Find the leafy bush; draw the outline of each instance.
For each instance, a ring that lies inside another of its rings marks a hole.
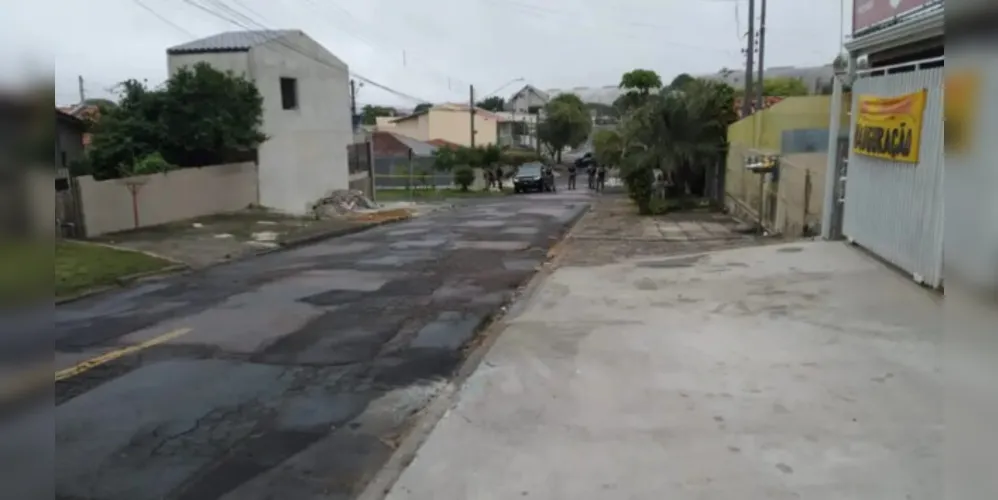
[[[225,163],[237,153],[253,150],[267,138],[261,132],[263,99],[253,82],[231,73],[222,73],[203,62],[189,68],[183,68],[173,75],[162,88],[152,89],[135,80],[123,82],[121,100],[117,107],[102,109],[100,120],[93,128],[93,141],[88,153],[94,176],[99,179],[117,177],[133,169],[122,169],[120,165],[134,165],[136,161],[157,153],[168,163],[182,167],[195,167]]]
[[[466,166],[462,166],[455,169],[453,173],[453,180],[455,184],[459,186],[462,191],[468,191],[470,186],[474,183],[475,177],[475,171],[470,167]]]
[[[146,175],[158,173],[166,173],[175,167],[166,161],[160,153],[156,152],[144,157],[137,162],[135,164],[130,171],[124,172],[125,176],[136,175]]]

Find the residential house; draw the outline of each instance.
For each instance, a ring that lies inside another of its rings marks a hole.
[[[506,104],[507,111],[522,114],[536,114],[549,102],[551,93],[542,91],[531,85],[526,85],[507,99]]]
[[[380,129],[393,132],[425,142],[435,139],[442,139],[451,143],[463,146],[471,146],[471,106],[464,104],[441,104],[401,117],[394,118],[391,122],[393,126]],[[478,146],[496,144],[499,119],[496,114],[476,107],[474,117],[475,140],[474,144]]]
[[[61,111],[76,118],[85,122],[94,123],[98,122],[100,118],[100,109],[98,105],[91,103],[82,103],[75,105],[57,108]],[[90,146],[92,136],[91,132],[84,132],[83,137],[82,136],[84,149]]]
[[[537,149],[537,115],[533,114],[504,111],[495,113],[499,120],[498,125],[498,135],[497,140],[499,145],[505,147]]]
[[[59,179],[68,179],[70,166],[73,162],[84,159],[85,139],[88,135],[86,123],[72,114],[56,109],[55,114],[56,127],[55,146],[55,159],[57,187],[58,189]]]
[[[168,71],[172,75],[183,67],[205,62],[218,69],[242,75],[254,82],[263,97],[263,132],[269,139],[260,146],[258,153],[259,204],[290,213],[305,213],[310,204],[331,190],[349,188],[349,171],[347,149],[353,138],[350,107],[349,67],[345,63],[300,30],[264,30],[221,33],[167,49]]]

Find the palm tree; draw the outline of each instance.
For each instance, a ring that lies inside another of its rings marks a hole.
[[[703,194],[707,168],[718,164],[726,153],[726,139],[727,127],[733,121],[732,88],[721,83],[698,80],[688,84],[681,90],[675,90],[653,97],[645,105],[631,113],[622,125],[626,158],[624,176],[632,195],[643,213],[652,209],[644,199],[652,194],[646,183],[653,179],[655,170],[661,171],[672,187],[672,196],[683,197],[688,193]]]

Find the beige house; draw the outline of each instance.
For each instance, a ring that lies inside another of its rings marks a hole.
[[[378,129],[404,135],[422,141],[442,140],[464,146],[471,146],[471,125],[470,106],[461,104],[441,104],[409,115],[378,123]],[[499,117],[493,113],[477,107],[475,113],[475,146],[497,144]]]

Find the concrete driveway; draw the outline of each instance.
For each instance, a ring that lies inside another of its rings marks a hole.
[[[815,500],[876,499],[937,500],[942,498],[942,378],[940,373],[941,299],[843,243],[803,242],[680,255],[663,255],[603,264],[566,265],[555,271],[508,324],[476,372],[465,383],[454,405],[432,432],[386,497],[391,500],[434,500],[535,498],[548,500],[613,499],[684,500],[800,499]],[[595,252],[595,241],[568,241],[578,254]]]
[[[351,498],[388,457],[412,420],[461,362],[481,326],[533,275],[565,228],[585,210],[587,195],[562,193],[482,201],[348,237],[221,266],[56,308],[56,332],[55,487],[58,498],[98,500],[207,499],[270,499]]]

